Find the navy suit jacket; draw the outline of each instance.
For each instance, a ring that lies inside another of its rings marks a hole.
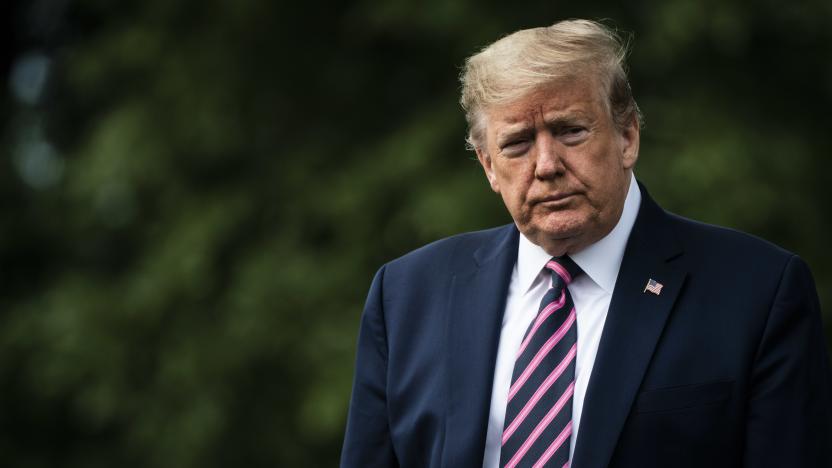
[[[829,467],[832,442],[832,378],[815,287],[808,266],[797,256],[749,235],[688,220],[663,211],[642,188],[643,200],[621,265],[585,400],[571,468],[636,467]],[[430,244],[383,266],[373,281],[361,322],[353,390],[341,462],[342,467],[471,467],[482,466],[495,360],[508,287],[517,254],[518,230],[510,225],[490,230],[459,235]],[[643,290],[649,278],[664,284],[659,296]]]

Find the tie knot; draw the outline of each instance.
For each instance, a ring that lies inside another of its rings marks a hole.
[[[546,263],[546,268],[552,271],[553,286],[558,279],[566,285],[570,284],[574,278],[582,273],[581,269],[572,259],[567,256],[560,257],[554,257]]]

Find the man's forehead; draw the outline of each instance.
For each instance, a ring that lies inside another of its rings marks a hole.
[[[521,126],[536,118],[556,119],[572,117],[584,117],[599,111],[600,97],[598,91],[591,83],[571,81],[565,84],[556,83],[546,88],[529,93],[515,100],[505,103],[492,106],[487,112],[490,122],[508,126],[516,125]]]
[[[565,109],[558,108],[554,109],[547,109],[540,105],[537,109],[531,109],[525,112],[519,112],[511,114],[495,114],[492,121],[500,124],[504,127],[521,127],[529,125],[533,121],[540,116],[545,121],[554,121],[580,119],[589,117],[591,113],[583,106],[575,106]]]

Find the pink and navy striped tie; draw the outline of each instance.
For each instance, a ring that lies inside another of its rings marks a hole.
[[[545,266],[551,273],[551,286],[542,300],[537,315],[528,328],[517,354],[507,404],[500,459],[500,467],[569,467],[570,438],[572,431],[572,408],[577,340],[576,312],[567,286],[582,270],[569,258],[565,256],[552,258]]]

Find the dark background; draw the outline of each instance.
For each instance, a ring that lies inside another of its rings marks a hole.
[[[0,465],[18,467],[124,467],[335,466],[339,454],[352,373],[355,336],[365,294],[374,271],[385,262],[436,238],[510,221],[464,144],[465,123],[458,105],[457,76],[465,57],[506,33],[571,17],[606,18],[633,35],[631,82],[646,119],[637,174],[664,207],[683,215],[752,232],[799,254],[812,266],[825,309],[832,309],[831,191],[832,2],[635,0],[628,2],[491,2],[467,0],[316,2],[181,0],[36,0],[3,3],[0,162]]]

